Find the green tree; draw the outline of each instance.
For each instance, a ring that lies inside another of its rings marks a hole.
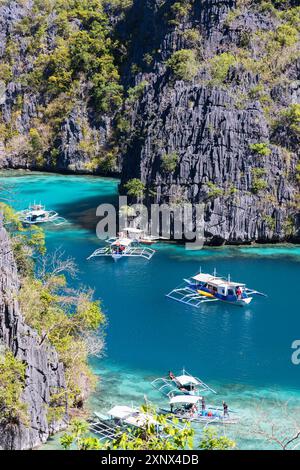
[[[218,83],[223,83],[226,79],[227,78],[230,67],[234,65],[236,62],[236,58],[233,54],[228,52],[224,52],[224,53],[218,55],[214,57],[210,60],[211,68],[211,74],[214,81]]]
[[[62,437],[60,442],[64,449],[88,450],[92,449],[121,450],[180,450],[193,449],[195,432],[188,423],[183,427],[178,427],[178,420],[174,418],[170,420],[165,416],[155,414],[152,408],[147,405],[141,407],[141,411],[148,413],[151,418],[145,422],[144,426],[137,428],[133,428],[120,434],[114,439],[101,444],[96,438],[91,438],[88,434],[88,426],[77,420],[71,424],[69,432],[65,433]],[[203,431],[203,435],[198,447],[201,449],[214,450],[227,450],[235,447],[235,443],[231,440],[224,436],[218,436],[215,430],[209,428]],[[156,426],[159,426],[159,433]]]
[[[232,440],[224,436],[218,436],[217,432],[215,429],[211,428],[206,428],[208,429],[204,429],[202,434],[202,438],[200,442],[199,448],[203,450],[226,450],[233,449],[235,446],[235,442]]]
[[[253,143],[255,144],[250,144],[249,147],[252,151],[262,156],[269,156],[271,152],[270,147],[269,149],[268,144],[264,143]]]
[[[137,198],[142,198],[145,192],[145,186],[143,182],[137,178],[132,178],[134,179],[129,180],[124,186],[126,190],[128,195]]]
[[[25,379],[26,365],[16,358],[10,350],[4,351],[6,352],[1,351],[0,356],[0,419],[2,423],[7,423],[11,424],[20,423],[26,424],[27,420],[27,411],[25,403],[21,400],[22,393],[25,386]]]
[[[166,62],[167,66],[172,70],[172,72],[176,79],[185,80],[192,80],[196,75],[199,69],[199,65],[196,56],[196,52],[191,49],[181,49],[181,50],[174,52],[170,58]]]
[[[164,154],[161,159],[161,167],[163,171],[171,173],[174,172],[177,166],[179,159],[178,153],[177,152],[173,152],[169,154]]]

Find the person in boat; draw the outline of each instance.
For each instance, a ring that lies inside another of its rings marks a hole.
[[[170,380],[175,380],[176,378],[173,372],[171,371],[170,370],[168,375]]]
[[[223,402],[223,408],[224,418],[227,417],[229,417],[228,406],[226,402],[224,400]]]
[[[205,399],[203,396],[201,400],[201,405],[202,411],[205,411],[206,407]]]
[[[241,299],[242,293],[242,291],[240,286],[239,285],[236,289],[236,295],[238,299]]]
[[[198,409],[196,405],[197,404],[193,404],[190,409],[190,413],[191,415],[192,416],[197,413]]]

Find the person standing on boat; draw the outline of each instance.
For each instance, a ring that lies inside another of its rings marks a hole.
[[[241,299],[242,293],[242,291],[239,285],[236,289],[236,294],[238,299]]]
[[[224,418],[226,417],[229,417],[228,406],[226,402],[224,401],[223,400],[223,404]]]
[[[205,399],[206,398],[202,397],[201,402],[202,411],[205,411],[206,407]]]
[[[171,371],[169,371],[169,378],[170,380],[174,380],[176,378],[173,372]]]

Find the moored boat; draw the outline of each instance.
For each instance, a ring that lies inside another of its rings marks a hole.
[[[156,433],[165,436],[167,435],[164,426],[148,411],[125,405],[114,405],[105,415],[94,411],[94,418],[90,423],[90,430],[101,437],[99,439],[114,439],[126,431],[130,438],[132,436],[135,429],[146,429],[147,426],[154,426]],[[180,428],[182,427],[178,422],[177,424],[172,422],[167,418],[166,423],[170,424],[174,427]]]
[[[135,239],[115,237],[117,238],[111,238],[106,241],[108,247],[102,247],[96,250],[87,258],[88,260],[94,257],[103,256],[107,256],[111,257],[115,262],[122,258],[131,257],[140,257],[149,260],[151,259],[155,252],[153,249],[146,247],[141,246],[139,242]]]
[[[205,392],[210,392],[215,393],[217,392],[210,387],[200,379],[192,375],[184,369],[179,373],[175,375],[174,373],[170,371],[167,377],[161,377],[156,379],[151,382],[151,385],[163,395],[168,397],[172,396],[176,394],[191,395],[195,395],[199,396]]]
[[[179,302],[198,307],[205,302],[209,302],[220,301],[240,306],[248,306],[252,300],[254,295],[257,295],[266,297],[266,295],[253,289],[247,288],[246,284],[242,282],[232,282],[229,275],[227,279],[217,276],[215,272],[213,275],[201,272],[188,279],[184,279],[184,285],[177,287],[167,294],[168,297]]]
[[[28,209],[18,212],[19,220],[25,225],[32,225],[52,222],[56,225],[60,225],[65,223],[65,219],[59,215],[56,211],[52,210],[46,210],[46,207],[40,203],[38,204],[34,203],[29,205]]]
[[[212,405],[207,405],[203,402],[203,398],[199,396],[187,395],[175,395],[169,399],[170,410],[162,409],[159,411],[163,414],[169,414],[177,418],[182,421],[186,421],[199,423],[216,424],[236,424],[239,420],[237,415],[233,416],[231,411],[227,411],[225,412],[219,408]]]

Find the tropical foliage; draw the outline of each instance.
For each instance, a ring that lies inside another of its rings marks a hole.
[[[89,436],[87,423],[81,420],[76,420],[71,423],[70,430],[62,436],[60,443],[64,449],[93,450],[99,449],[112,450],[178,450],[195,449],[224,450],[235,448],[235,442],[224,436],[219,436],[215,430],[208,428],[203,430],[202,436],[199,444],[195,444],[195,430],[187,423],[183,426],[178,426],[178,420],[173,418],[155,414],[151,406],[146,405],[141,407],[141,411],[151,413],[151,419],[146,421],[145,426],[138,428],[122,432],[116,438],[111,441],[100,443],[99,440]]]

